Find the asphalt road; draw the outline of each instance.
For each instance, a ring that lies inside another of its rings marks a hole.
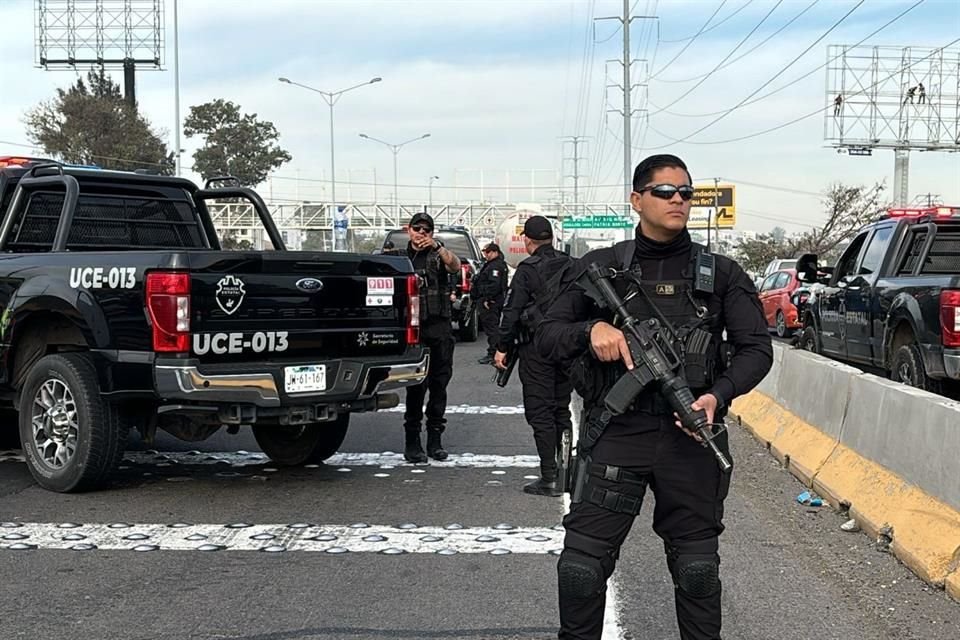
[[[112,489],[81,495],[61,495],[39,490],[15,452],[0,455],[0,639],[226,639],[263,640],[467,638],[524,639],[556,637],[555,552],[560,546],[563,500],[524,495],[519,488],[536,471],[531,433],[523,420],[518,381],[503,391],[490,382],[491,368],[476,364],[482,345],[458,344],[445,445],[455,456],[450,464],[406,465],[393,453],[402,451],[401,415],[397,411],[355,416],[341,456],[316,468],[277,469],[260,457],[251,433],[220,434],[202,443],[180,443],[167,437],[150,446],[135,442]],[[956,640],[960,635],[960,607],[939,590],[930,588],[861,533],[841,532],[844,514],[802,506],[794,499],[804,489],[744,429],[731,425],[735,472],[721,545],[726,638],[768,640]],[[653,497],[648,498],[614,574],[607,638],[656,640],[677,638],[671,588],[659,539],[650,530]]]

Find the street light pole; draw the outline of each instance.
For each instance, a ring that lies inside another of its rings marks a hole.
[[[330,181],[331,185],[332,217],[335,218],[338,211],[336,195],[334,129],[334,106],[341,96],[347,92],[368,85],[382,81],[382,77],[375,77],[368,81],[334,92],[328,92],[281,77],[277,81],[303,88],[320,94],[329,107],[330,143],[330,158],[331,170]],[[335,250],[346,251],[345,245],[338,246],[337,236],[335,232],[334,237]]]
[[[433,206],[432,193],[432,187],[434,180],[439,180],[439,176],[433,175],[429,178],[428,186],[429,200],[429,206],[431,210]]]
[[[394,197],[396,220],[396,224],[400,226],[400,209],[398,191],[398,155],[401,148],[406,145],[416,141],[430,137],[430,132],[398,144],[393,144],[368,135],[360,132],[359,137],[379,143],[390,148],[394,156]]]

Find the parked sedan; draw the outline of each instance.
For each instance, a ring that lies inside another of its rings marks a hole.
[[[778,337],[787,337],[802,326],[797,307],[791,299],[791,295],[801,285],[797,278],[795,269],[785,269],[772,273],[766,277],[760,287],[759,296],[762,304],[768,327],[774,329]]]

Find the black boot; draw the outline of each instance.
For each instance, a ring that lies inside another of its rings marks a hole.
[[[406,461],[413,463],[422,463],[427,462],[427,457],[423,449],[419,431],[406,431],[404,457]]]
[[[542,475],[536,480],[524,485],[523,490],[527,494],[555,497],[561,496],[562,494],[557,485],[556,479],[555,475]]]
[[[448,454],[443,448],[441,441],[441,432],[432,430],[428,431],[427,450],[429,457],[439,461],[447,460]]]

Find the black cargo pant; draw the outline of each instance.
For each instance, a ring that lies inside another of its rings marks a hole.
[[[487,338],[487,355],[493,357],[496,351],[499,337],[499,323],[501,311],[501,305],[494,302],[489,302],[490,309],[484,308],[483,303],[479,301],[479,317],[480,325]]]
[[[574,503],[563,521],[566,532],[564,546],[558,565],[559,602],[561,626],[558,638],[570,640],[600,640],[602,632],[606,585],[636,516],[611,509],[633,500],[638,511],[648,485],[655,495],[653,529],[663,539],[668,567],[675,586],[675,606],[681,640],[721,640],[721,586],[719,575],[718,537],[723,530],[723,503],[729,489],[730,475],[721,473],[712,453],[674,426],[672,417],[648,416],[660,422],[659,429],[633,437],[633,443],[643,448],[632,465],[620,468],[632,475],[617,482],[596,476],[614,473],[601,462],[609,456],[612,447],[623,447],[621,443],[600,441],[594,449],[594,468],[585,492],[592,500]],[[727,441],[724,433],[715,440],[729,458]],[[612,491],[628,497],[619,499]]]
[[[520,347],[519,375],[521,380],[525,419],[533,429],[535,442],[540,462],[541,477],[551,479],[556,478],[557,466],[556,456],[560,434],[566,429],[572,429],[571,416],[569,407],[572,386],[568,378],[556,365],[542,358],[531,343]]]
[[[447,386],[452,377],[453,370],[454,338],[449,318],[433,318],[424,322],[421,328],[421,342],[430,349],[430,359],[428,373],[424,382],[415,386],[408,387],[406,393],[406,410],[404,416],[404,427],[406,431],[419,433],[424,416],[424,399],[429,390],[429,396],[426,407],[426,422],[427,430],[442,433],[446,425],[445,412],[447,401]]]

